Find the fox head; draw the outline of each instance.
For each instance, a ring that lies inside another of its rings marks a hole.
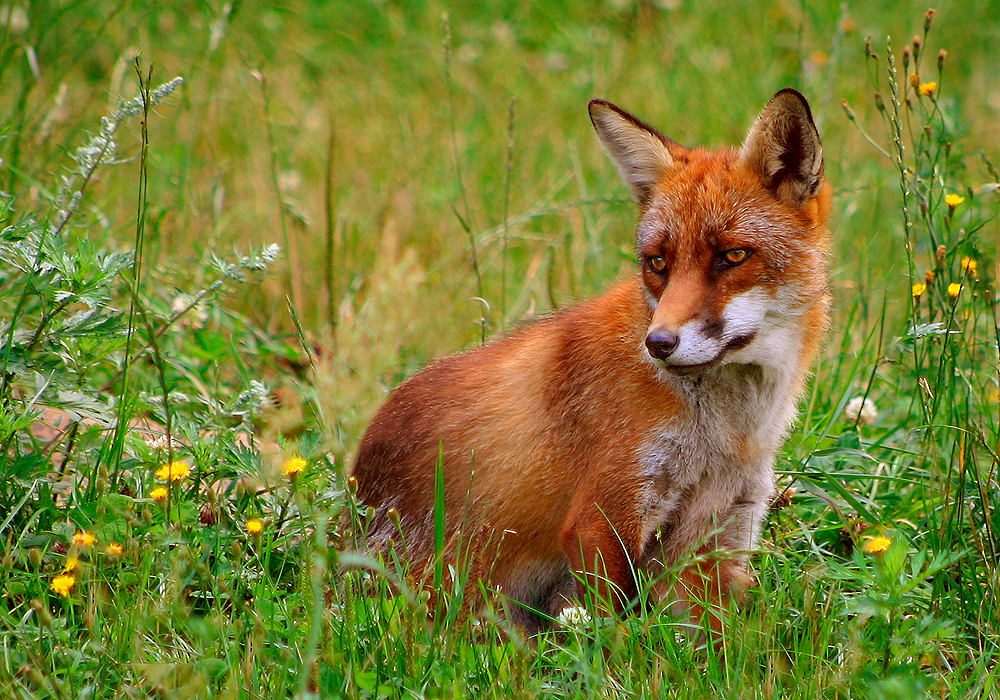
[[[791,88],[778,92],[763,109],[740,148],[713,150],[682,147],[626,112],[603,100],[593,100],[588,109],[597,134],[640,208],[637,241],[641,272],[651,316],[643,351],[656,367],[679,375],[695,375],[727,363],[782,365],[799,348],[805,324],[823,325],[827,300],[825,264],[830,191],[825,179],[821,143],[805,97]]]

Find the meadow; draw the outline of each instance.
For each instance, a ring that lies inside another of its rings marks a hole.
[[[916,4],[638,0],[447,3],[431,0],[146,3],[128,0],[0,2],[0,698],[326,698],[467,697],[1000,698],[1000,368],[997,293],[1000,198],[1000,9],[994,0]],[[426,594],[409,587],[399,565],[342,551],[343,512],[364,528],[344,476],[364,427],[391,388],[435,357],[485,342],[522,322],[596,293],[635,269],[634,205],[593,135],[586,104],[596,96],[615,102],[684,145],[739,144],[760,108],[786,85],[807,95],[823,140],[827,175],[833,186],[832,331],[778,466],[780,492],[753,564],[757,584],[743,606],[729,611],[724,654],[702,646],[653,603],[624,620],[582,615],[529,640],[496,612],[463,617],[460,591],[429,617]]]

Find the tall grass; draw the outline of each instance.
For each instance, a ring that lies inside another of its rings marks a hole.
[[[672,3],[545,3],[448,7],[435,3],[297,3],[283,7],[10,4],[0,11],[0,155],[0,553],[0,697],[391,697],[472,695],[526,697],[997,697],[1000,426],[997,293],[998,196],[995,64],[999,61],[995,9],[989,2],[877,11],[840,4],[731,4],[718,11]],[[724,655],[716,653],[651,603],[621,622],[579,613],[531,641],[505,621],[500,598],[478,617],[461,616],[461,600],[444,593],[445,616],[429,616],[429,597],[405,577],[405,565],[341,552],[345,505],[357,531],[366,523],[343,477],[349,454],[385,391],[433,356],[488,339],[516,321],[574,302],[631,270],[633,210],[590,133],[584,109],[591,96],[610,98],[685,143],[738,143],[759,106],[786,84],[809,95],[821,130],[835,198],[834,328],[797,428],[779,461],[781,491],[755,564],[758,584],[742,609],[729,611]]]

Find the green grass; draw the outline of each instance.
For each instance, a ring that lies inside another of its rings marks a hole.
[[[941,3],[927,33],[923,5],[897,4],[890,10],[835,3],[542,2],[531,3],[295,2],[276,7],[92,2],[0,6],[0,581],[0,697],[341,697],[488,696],[997,698],[1000,645],[1000,429],[997,291],[1000,27],[994,2]],[[345,554],[335,545],[346,494],[343,472],[367,421],[393,385],[434,357],[492,338],[521,320],[595,293],[632,268],[634,208],[591,132],[585,105],[593,96],[610,99],[686,145],[738,144],[765,100],[784,85],[801,89],[813,105],[834,190],[833,328],[797,425],[778,462],[784,506],[774,512],[754,564],[758,584],[743,608],[731,612],[725,656],[701,648],[655,605],[621,622],[598,618],[527,641],[496,612],[468,620],[453,597],[436,621],[394,565]],[[155,471],[176,460],[190,465],[186,478],[164,484]],[[112,134],[100,120],[143,93]],[[185,82],[153,106],[150,90],[176,76]],[[881,555],[863,550],[879,534],[893,542]],[[282,466],[297,455],[308,465],[292,479]],[[74,581],[64,596],[52,586],[63,573]],[[862,397],[875,404],[874,415],[856,412]]]

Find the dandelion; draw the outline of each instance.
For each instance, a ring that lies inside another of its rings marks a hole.
[[[945,196],[945,201],[950,210],[954,210],[958,205],[962,204],[966,199],[962,196],[957,194],[949,194]]]
[[[878,412],[876,404],[869,398],[860,396],[856,396],[847,403],[844,410],[845,414],[850,420],[855,421],[861,424],[870,425],[877,418]]]
[[[916,283],[912,285],[911,293],[914,298],[918,299],[926,292],[927,286],[925,283]]]
[[[76,555],[71,554],[67,559],[64,565],[63,572],[66,573],[71,573],[75,571],[79,568],[79,561]]]
[[[78,546],[85,548],[88,548],[92,546],[97,542],[97,538],[94,533],[86,531],[77,531],[72,538],[72,544]]]
[[[190,468],[186,461],[174,461],[161,467],[155,474],[156,478],[162,481],[179,481],[188,476],[190,472]]]
[[[966,256],[961,259],[961,268],[963,273],[972,277],[977,277],[977,261],[968,256]]]
[[[67,572],[54,577],[51,583],[51,589],[59,595],[68,598],[70,593],[76,582],[76,576]]]
[[[931,82],[923,83],[919,84],[917,88],[920,95],[929,96],[933,94],[936,90],[938,86],[937,82]]]
[[[245,526],[248,533],[254,536],[260,535],[263,531],[264,527],[263,521],[257,518],[253,518],[246,521]]]
[[[300,472],[304,470],[308,463],[303,459],[299,457],[294,457],[285,461],[282,466],[283,473],[290,479],[294,480]]]
[[[883,554],[890,548],[892,541],[884,536],[880,535],[878,536],[870,537],[864,544],[862,548],[866,552],[870,554]]]
[[[952,283],[948,285],[948,293],[951,299],[953,300],[957,299],[962,290],[962,285],[959,283]]]
[[[169,493],[168,489],[164,486],[156,486],[149,494],[152,499],[156,501],[161,503],[165,501],[168,497]]]
[[[115,557],[121,556],[124,552],[124,547],[119,543],[113,542],[108,544],[105,551],[109,555]]]

